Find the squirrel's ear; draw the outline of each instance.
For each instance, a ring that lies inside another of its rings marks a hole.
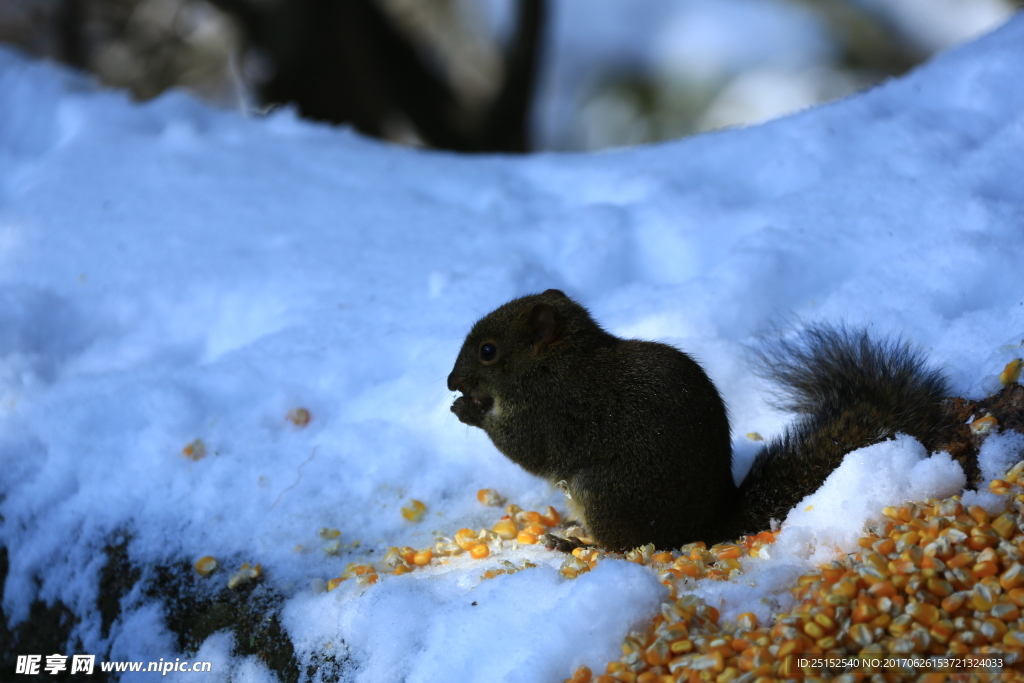
[[[548,304],[540,303],[534,305],[529,311],[527,323],[533,334],[533,346],[535,351],[539,351],[558,339],[561,335],[562,326],[554,309]]]
[[[566,294],[562,291],[558,289],[551,288],[544,291],[541,295],[556,296],[563,298],[568,298]]]

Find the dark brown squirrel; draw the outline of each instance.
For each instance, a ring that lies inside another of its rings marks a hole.
[[[768,529],[772,518],[781,520],[796,503],[817,489],[850,451],[907,432],[932,450],[944,421],[945,379],[940,372],[927,368],[921,356],[901,341],[875,341],[866,332],[825,325],[808,328],[794,342],[780,339],[760,348],[761,372],[784,388],[779,406],[801,414],[798,420],[758,454],[739,488],[733,481],[730,430],[726,408],[713,382],[694,359],[669,344],[621,339],[603,330],[585,308],[557,289],[515,299],[477,321],[467,336],[448,381],[448,389],[462,393],[450,408],[463,423],[484,429],[500,452],[529,471],[564,489],[570,511],[602,548],[625,550],[649,543],[669,549],[699,540],[712,544]]]

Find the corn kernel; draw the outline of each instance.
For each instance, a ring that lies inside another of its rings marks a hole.
[[[751,631],[757,628],[758,620],[755,614],[749,612],[743,613],[737,616],[736,621],[737,625],[744,631]]]
[[[1024,632],[1017,630],[1009,630],[1004,636],[1002,640],[1004,645],[1019,647],[1024,647]]]
[[[521,511],[514,515],[513,516],[517,523],[524,525],[531,524],[538,524],[542,523],[540,513],[530,510],[528,511]]]
[[[1017,358],[1010,361],[1001,372],[999,378],[1002,385],[1005,386],[1017,382],[1021,374],[1022,362],[1022,358]]]
[[[248,563],[244,563],[240,569],[228,580],[228,589],[233,589],[240,585],[253,581],[261,576],[261,563],[251,567]]]
[[[995,518],[991,523],[992,528],[1002,539],[1009,540],[1017,531],[1017,525],[1014,516],[1009,513],[1004,513]]]
[[[304,427],[309,424],[311,417],[310,413],[306,408],[300,407],[290,409],[286,415],[286,419],[296,426],[299,427]]]
[[[216,559],[211,556],[204,556],[196,561],[194,565],[194,570],[201,576],[206,577],[213,573],[218,567]]]
[[[515,522],[510,518],[503,518],[492,527],[492,529],[497,536],[504,540],[510,540],[516,537],[518,533],[518,529]]]
[[[470,554],[474,559],[483,559],[489,556],[490,552],[488,545],[484,543],[478,543],[468,550]]]
[[[994,606],[990,612],[991,616],[1006,622],[1016,622],[1020,617],[1020,610],[1015,604],[1006,602],[1000,602]]]
[[[477,495],[478,501],[482,504],[489,507],[499,507],[505,504],[505,499],[494,489],[487,488],[478,490]]]
[[[982,436],[991,432],[999,424],[996,418],[990,415],[985,415],[987,416],[975,420],[969,424],[970,429],[974,434]]]
[[[538,536],[535,534],[524,530],[519,532],[516,537],[517,542],[521,544],[526,544],[530,545],[538,543]]]
[[[906,612],[916,621],[926,626],[931,626],[938,621],[941,615],[939,609],[933,605],[919,602],[915,602],[907,606]]]
[[[378,575],[375,573],[364,574],[366,575],[357,576],[356,579],[357,584],[362,585],[367,585],[376,583],[378,579]]]
[[[479,542],[477,540],[477,533],[471,529],[467,528],[462,528],[457,531],[454,536],[455,543],[463,550],[468,550]]]
[[[413,559],[413,564],[420,566],[425,566],[431,563],[433,555],[432,551],[429,549],[424,549],[414,554]]]
[[[694,643],[688,639],[680,640],[671,643],[670,650],[672,653],[677,655],[691,652],[694,648]]]
[[[1014,563],[1005,571],[1000,575],[999,582],[1000,586],[1005,590],[1011,590],[1019,587],[1024,584],[1024,566],[1019,561]]]
[[[869,594],[877,598],[880,597],[894,597],[897,593],[897,589],[891,580],[883,580],[872,585],[868,590]]]
[[[943,644],[947,643],[955,632],[955,628],[953,622],[947,619],[940,619],[930,626],[929,633],[934,639]]]
[[[592,679],[592,673],[591,669],[585,666],[581,666],[576,669],[568,683],[589,683]]]
[[[975,558],[973,554],[964,550],[951,558],[946,562],[946,566],[953,569],[974,564]]]
[[[972,607],[976,610],[986,612],[992,609],[997,599],[990,588],[984,584],[979,583],[974,586],[971,595],[971,601]]]
[[[205,444],[202,440],[197,438],[185,446],[182,450],[182,454],[187,458],[194,461],[198,461],[201,460],[207,456],[207,452]]]
[[[409,503],[401,508],[401,513],[404,518],[411,522],[417,522],[421,520],[426,510],[425,504],[420,501],[414,499],[410,499]]]
[[[998,495],[1006,495],[1011,489],[1011,484],[1005,480],[996,478],[992,480],[989,484],[990,491]]]
[[[548,505],[545,510],[544,514],[540,515],[540,523],[547,527],[553,527],[558,525],[561,521],[561,517],[557,510],[552,506]]]

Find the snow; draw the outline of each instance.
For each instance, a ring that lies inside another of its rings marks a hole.
[[[480,562],[466,558],[362,587],[349,580],[330,593],[321,588],[350,562],[378,559],[389,546],[427,547],[436,531],[491,525],[497,513],[475,501],[475,490],[491,486],[527,510],[562,504],[560,494],[505,460],[481,433],[452,417],[445,382],[466,331],[477,318],[512,297],[557,286],[583,301],[611,332],[674,343],[702,361],[730,405],[739,473],[756,450],[745,433],[776,434],[789,418],[768,408],[744,351],[770,324],[840,320],[907,337],[949,374],[954,393],[977,399],[997,389],[1000,369],[1022,351],[1024,230],[1024,75],[1024,18],[870,92],[764,125],[611,153],[468,157],[388,146],[342,130],[302,122],[287,110],[259,120],[213,111],[178,93],[141,106],[57,68],[0,51],[0,540],[10,551],[2,610],[12,626],[26,617],[32,599],[61,600],[83,618],[73,637],[102,659],[175,660],[177,653],[158,606],[136,594],[105,637],[95,605],[104,546],[128,532],[131,561],[145,563],[214,556],[229,566],[209,579],[222,582],[243,561],[263,563],[265,581],[286,598],[281,620],[302,662],[329,650],[350,661],[344,681],[552,681],[617,656],[622,636],[653,614],[665,593],[652,572],[611,559],[571,582],[556,572],[560,557],[534,547],[510,549]],[[740,581],[686,586],[729,615],[786,607],[786,581],[847,548],[863,522],[902,498],[946,495],[963,485],[959,468],[904,437],[857,452],[790,516],[769,560],[749,560]],[[274,680],[262,662],[231,656],[231,637],[217,633],[194,657],[216,663],[207,680]],[[991,437],[982,453],[988,477],[1024,447],[1019,437]],[[398,511],[411,497],[427,503],[425,521],[410,524]],[[325,554],[319,528],[341,529],[342,553]],[[536,567],[481,581],[502,560]],[[305,429],[283,419],[300,405],[313,415]],[[208,457],[189,461],[181,450],[199,438]]]

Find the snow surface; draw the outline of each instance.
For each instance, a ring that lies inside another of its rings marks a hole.
[[[651,571],[612,560],[571,582],[559,576],[557,554],[526,546],[478,562],[465,558],[362,588],[349,581],[330,593],[315,590],[353,561],[378,558],[389,545],[428,546],[433,533],[493,524],[496,513],[475,501],[476,489],[492,486],[526,509],[561,503],[560,495],[498,454],[481,431],[465,427],[450,414],[445,379],[473,321],[509,298],[555,286],[581,299],[610,331],[676,344],[701,359],[731,406],[739,475],[757,448],[744,434],[777,432],[789,417],[770,410],[744,350],[771,323],[838,319],[909,338],[949,373],[955,393],[979,399],[998,388],[998,373],[1019,351],[1024,335],[1024,71],[1024,17],[1005,27],[866,94],[764,125],[643,148],[598,154],[469,157],[388,146],[348,132],[298,121],[289,111],[249,121],[173,93],[141,106],[59,69],[0,50],[0,540],[11,556],[2,609],[12,625],[25,618],[32,599],[61,600],[84,619],[74,635],[103,660],[177,658],[158,606],[130,595],[121,621],[103,638],[95,602],[104,544],[129,531],[131,560],[142,563],[215,556],[226,562],[262,562],[265,581],[287,597],[282,620],[303,661],[328,651],[349,659],[351,681],[557,681],[583,663],[602,668],[629,629],[650,617],[666,593]],[[844,549],[883,505],[959,490],[964,477],[944,454],[929,455],[905,437],[857,452],[792,514],[769,559],[748,560],[740,580],[683,585],[730,615],[787,607],[786,581]],[[258,660],[231,657],[231,637],[217,633],[194,657],[216,663],[209,680],[268,681],[274,678]],[[990,475],[1024,447],[1022,438],[991,437],[982,453]],[[334,557],[323,552],[319,527],[341,528],[345,551]],[[424,522],[408,523],[398,511],[410,497],[427,503]],[[539,567],[481,582],[502,559]],[[310,409],[313,421],[302,430],[283,419],[297,405]],[[182,457],[182,448],[200,437],[211,455],[197,462]]]

